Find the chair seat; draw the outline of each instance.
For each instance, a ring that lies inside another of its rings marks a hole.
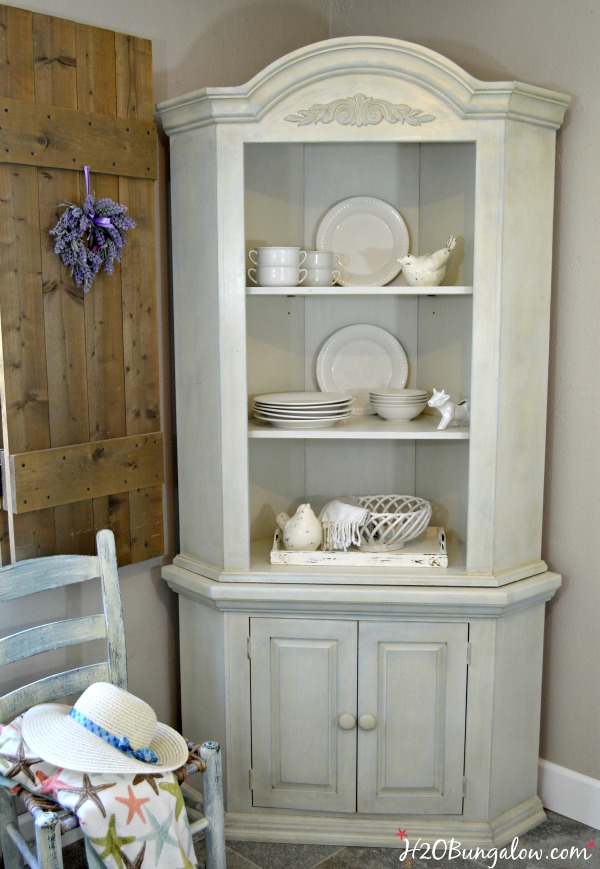
[[[57,817],[61,835],[79,827],[79,820],[76,814],[59,805],[53,800],[41,795],[30,792],[22,788],[18,795],[21,801],[34,820],[46,813],[52,813]],[[200,755],[201,745],[188,741],[189,755],[185,765],[173,772],[180,786],[192,775],[206,770],[206,764]]]

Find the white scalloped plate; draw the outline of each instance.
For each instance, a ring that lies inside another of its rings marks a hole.
[[[390,282],[399,272],[402,266],[396,260],[409,252],[409,236],[407,227],[400,213],[386,202],[372,197],[359,196],[346,199],[336,204],[323,217],[317,229],[316,238],[316,249],[334,251],[339,257],[338,269],[340,276],[336,282],[342,286],[382,286]]]
[[[404,349],[394,336],[382,328],[367,324],[357,324],[342,328],[333,334],[322,347],[317,357],[316,376],[320,389],[326,392],[347,393],[355,397],[353,410],[354,414],[373,414],[374,410],[369,403],[369,391],[391,387],[399,390],[405,386],[408,376],[408,361]]]

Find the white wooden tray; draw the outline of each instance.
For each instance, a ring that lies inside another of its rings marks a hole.
[[[383,552],[367,552],[352,546],[346,551],[287,551],[282,546],[280,529],[276,530],[270,555],[271,564],[318,565],[336,564],[372,566],[389,566],[423,568],[444,568],[448,566],[445,530],[440,527],[429,526],[420,536],[406,543],[402,549]]]

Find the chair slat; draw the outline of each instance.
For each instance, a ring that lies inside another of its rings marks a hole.
[[[67,672],[54,674],[9,693],[0,699],[0,721],[8,722],[32,706],[46,702],[54,702],[56,698],[60,698],[83,691],[92,682],[109,680],[109,668],[107,662],[102,662],[78,668]]]
[[[57,621],[29,628],[12,635],[0,639],[0,666],[18,661],[37,654],[105,638],[107,636],[106,621],[103,614],[94,614],[89,616]]]
[[[116,553],[114,535],[108,529],[99,531],[96,538],[97,554],[102,582],[102,589],[104,608],[107,622],[108,654],[112,682],[120,687],[127,689],[127,676],[126,649]]]
[[[29,595],[45,590],[87,581],[99,577],[100,571],[98,556],[58,555],[25,560],[1,568],[0,601],[6,601]]]

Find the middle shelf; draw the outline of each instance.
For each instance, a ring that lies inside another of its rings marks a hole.
[[[339,422],[329,429],[278,429],[265,422],[249,418],[248,425],[248,438],[316,439],[375,440],[469,440],[469,427],[465,425],[438,430],[440,415],[421,414],[417,419],[406,421],[389,421],[376,416],[353,416]]]

